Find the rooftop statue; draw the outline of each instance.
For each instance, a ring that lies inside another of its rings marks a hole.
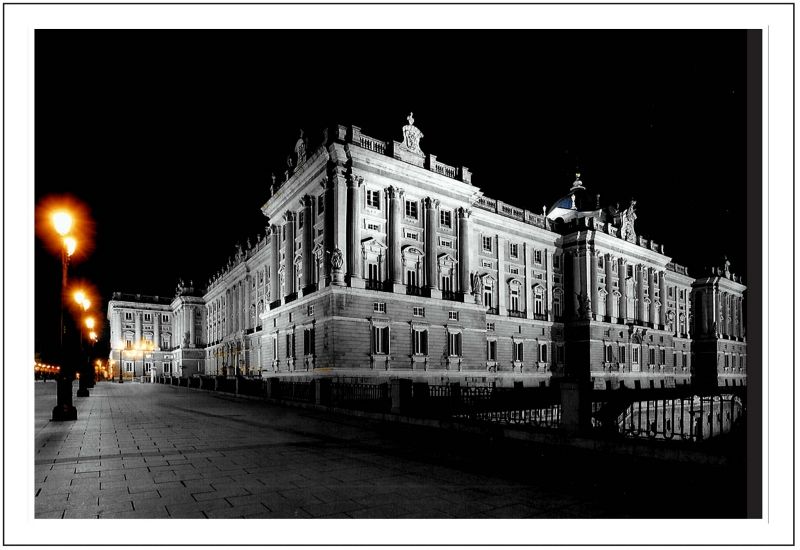
[[[295,150],[297,160],[296,164],[298,167],[304,163],[306,159],[306,151],[307,147],[306,140],[304,136],[304,131],[300,128],[300,135],[295,145],[294,152]]]
[[[420,139],[424,137],[422,133],[414,124],[413,112],[412,111],[407,119],[409,123],[403,127],[404,145],[410,150],[417,153],[422,154],[419,144]]]
[[[634,225],[634,223],[637,217],[636,212],[636,200],[632,199],[628,208],[622,213],[621,220],[621,237],[628,242],[636,242],[636,235]]]

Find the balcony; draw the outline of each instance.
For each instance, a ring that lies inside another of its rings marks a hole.
[[[297,299],[298,295],[297,292],[293,292],[285,297],[284,301],[285,305]]]
[[[526,311],[522,310],[508,310],[507,313],[509,317],[520,318],[525,318],[526,316]]]
[[[277,308],[281,305],[281,301],[279,299],[269,303],[269,309],[272,310]]]
[[[417,286],[407,285],[406,288],[406,293],[407,295],[418,296],[422,296],[422,288]]]
[[[498,315],[499,313],[499,309],[496,307],[488,307],[486,312],[488,313],[486,314]]]
[[[312,283],[307,285],[302,289],[302,291],[304,296],[305,296],[314,292],[318,290],[318,286],[317,283]]]
[[[384,282],[376,279],[365,279],[365,288],[369,290],[384,291]]]
[[[442,299],[452,301],[458,302],[462,302],[462,295],[456,291],[448,290],[442,290]]]
[[[535,313],[534,312],[533,317],[535,320],[546,321],[548,320],[548,316],[546,312],[541,312],[543,313]]]

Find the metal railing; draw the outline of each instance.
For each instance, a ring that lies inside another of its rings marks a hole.
[[[391,407],[391,397],[389,383],[372,384],[368,383],[330,382],[330,401],[332,405],[344,408],[352,408],[366,410],[375,410],[388,411]]]
[[[380,291],[384,290],[384,282],[376,279],[365,279],[365,288],[368,290],[375,290]]]
[[[422,296],[422,288],[418,286],[407,285],[406,288],[406,293],[407,295],[418,296]]]
[[[522,310],[508,310],[507,313],[509,317],[520,318],[525,318],[526,314],[526,311]]]
[[[450,301],[462,302],[461,294],[456,291],[450,290],[442,290],[442,299]]]

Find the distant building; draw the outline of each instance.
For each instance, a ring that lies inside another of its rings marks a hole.
[[[264,234],[245,244],[210,279],[203,293],[181,284],[173,301],[116,296],[109,305],[112,341],[111,359],[132,362],[136,376],[146,372],[148,351],[141,372],[124,351],[149,346],[148,334],[153,334],[151,355],[158,373],[281,376],[292,374],[447,379],[471,383],[547,385],[553,377],[568,376],[591,381],[596,388],[670,387],[695,380],[742,386],[747,378],[743,296],[746,288],[727,265],[698,280],[664,253],[664,247],[635,233],[636,205],[604,207],[588,193],[578,175],[566,195],[538,214],[484,196],[472,183],[469,169],[445,164],[420,149],[421,133],[410,116],[401,141],[382,141],[362,134],[359,127],[338,126],[326,131],[315,149],[301,133],[280,181],[273,175],[269,198],[261,210],[269,221]],[[150,310],[170,319],[157,326],[144,320]]]

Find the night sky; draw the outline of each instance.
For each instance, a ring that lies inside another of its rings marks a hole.
[[[312,150],[318,146],[323,125],[358,125],[367,136],[398,141],[410,110],[424,135],[420,147],[446,164],[469,166],[474,182],[486,195],[538,213],[568,191],[578,169],[589,193],[600,193],[602,204],[638,200],[637,232],[665,244],[665,252],[696,275],[727,253],[734,272],[745,273],[746,72],[744,31],[274,31],[37,31],[35,44],[36,200],[65,192],[87,204],[94,222],[93,250],[75,261],[70,276],[93,282],[102,298],[102,315],[113,290],[172,297],[178,277],[204,284],[246,238],[263,232],[266,224],[260,210],[266,199],[271,172],[281,173],[301,127],[307,132]],[[36,348],[45,360],[57,348],[60,263],[36,238]]]

